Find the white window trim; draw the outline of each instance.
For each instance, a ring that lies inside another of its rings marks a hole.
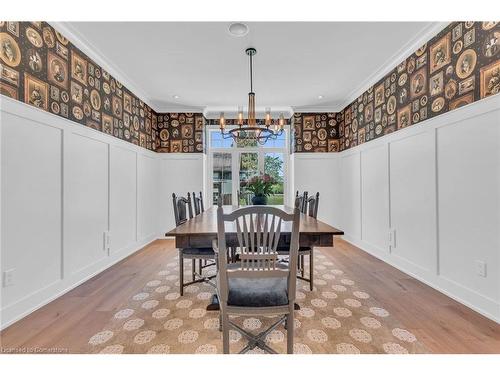
[[[290,135],[289,129],[285,128],[285,145],[283,148],[279,147],[267,147],[261,146],[240,148],[236,147],[226,148],[211,148],[211,136],[213,132],[220,131],[217,125],[206,126],[207,137],[206,141],[207,159],[206,157],[207,182],[207,200],[208,206],[213,205],[213,153],[227,153],[231,154],[232,172],[233,181],[232,186],[232,198],[236,197],[239,186],[239,173],[234,173],[239,171],[239,154],[243,153],[254,152],[258,153],[259,167],[259,171],[263,172],[264,168],[264,157],[266,153],[282,153],[284,163],[283,167],[284,179],[284,201],[286,205],[286,198],[289,194],[289,186],[290,182],[289,175]],[[227,127],[228,130],[233,127]],[[234,180],[236,177],[238,180]]]

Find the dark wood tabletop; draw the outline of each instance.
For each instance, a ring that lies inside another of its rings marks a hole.
[[[202,213],[166,233],[165,235],[176,237],[176,247],[200,247],[211,246],[211,240],[217,237],[217,206],[212,206]],[[301,214],[300,221],[300,246],[333,246],[333,235],[343,235],[344,232],[310,216]],[[283,223],[281,232],[284,236],[291,231],[291,223]],[[226,223],[226,234],[236,233],[236,228],[234,224],[230,223]],[[236,206],[223,206],[224,213],[230,213],[240,208]],[[293,213],[293,208],[286,206],[273,206],[281,209],[289,213]]]

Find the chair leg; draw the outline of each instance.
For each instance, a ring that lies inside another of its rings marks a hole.
[[[221,312],[222,318],[222,324],[223,344],[223,354],[229,354],[229,320],[228,322],[229,317],[228,314]]]
[[[192,259],[192,281],[195,281],[196,267],[196,260],[194,259]]]
[[[292,307],[292,311],[289,314],[287,318],[286,328],[287,332],[287,354],[293,354],[294,331],[294,312]]]
[[[313,268],[314,270],[313,264],[313,260],[314,258],[313,253],[313,249],[311,248],[309,255],[309,266],[310,270],[309,271],[310,287],[310,291],[313,291]]]
[[[179,283],[180,295],[183,296],[184,277],[184,266],[182,250],[180,248],[179,250]]]
[[[199,273],[201,276],[202,272],[202,259],[199,259],[198,265],[199,269]]]
[[[301,273],[302,277],[305,277],[305,259],[304,255],[299,256],[301,257]]]

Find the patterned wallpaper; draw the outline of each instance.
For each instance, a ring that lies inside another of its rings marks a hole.
[[[158,134],[156,151],[167,153],[184,153],[203,152],[203,141],[204,135],[203,133],[205,121],[202,113],[164,113],[158,115]]]
[[[0,21],[0,93],[52,113],[148,149],[155,150],[156,144],[156,116],[150,107],[143,102],[119,82],[77,48],[65,37],[45,22],[10,22]]]
[[[401,63],[388,74],[349,105],[341,111],[339,125],[340,151],[348,149],[360,144],[412,125],[489,96],[500,92],[500,24],[496,22],[453,22],[436,36]]]
[[[336,152],[348,149],[357,145],[500,92],[500,24],[496,22],[453,22],[339,113],[296,113],[291,121],[293,125],[292,149],[296,152]],[[203,152],[204,124],[219,123],[215,120],[205,120],[201,113],[156,113],[112,76],[95,63],[46,22],[0,22],[0,93],[154,151],[163,152]]]
[[[337,113],[295,113],[293,117],[294,130],[293,143],[293,148],[294,152],[339,152],[339,123],[341,119],[341,114]]]

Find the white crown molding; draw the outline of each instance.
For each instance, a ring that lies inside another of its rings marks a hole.
[[[353,90],[349,94],[346,99],[339,107],[338,112],[344,109],[370,87],[372,86],[387,74],[424,44],[430,40],[451,23],[449,22],[435,22],[430,25],[425,27],[419,34],[409,41],[384,63]]]
[[[158,114],[162,113],[173,112],[198,113],[202,113],[206,107],[202,106],[192,106],[169,102],[161,102],[153,100],[152,103],[154,106],[155,110]]]
[[[68,22],[61,22],[52,21],[48,22],[58,31],[62,33],[72,43],[102,68],[108,72],[121,83],[130,91],[145,103],[152,108],[155,112],[159,112],[150,98],[145,91],[139,88],[139,86],[129,79],[125,73],[113,64],[110,60],[106,58],[104,53],[97,48]]]
[[[294,112],[297,113],[306,113],[310,112],[314,113],[323,112],[339,112],[344,108],[343,105],[342,107],[343,103],[336,102],[332,102],[330,103],[320,104],[316,105],[294,106],[292,107]]]

